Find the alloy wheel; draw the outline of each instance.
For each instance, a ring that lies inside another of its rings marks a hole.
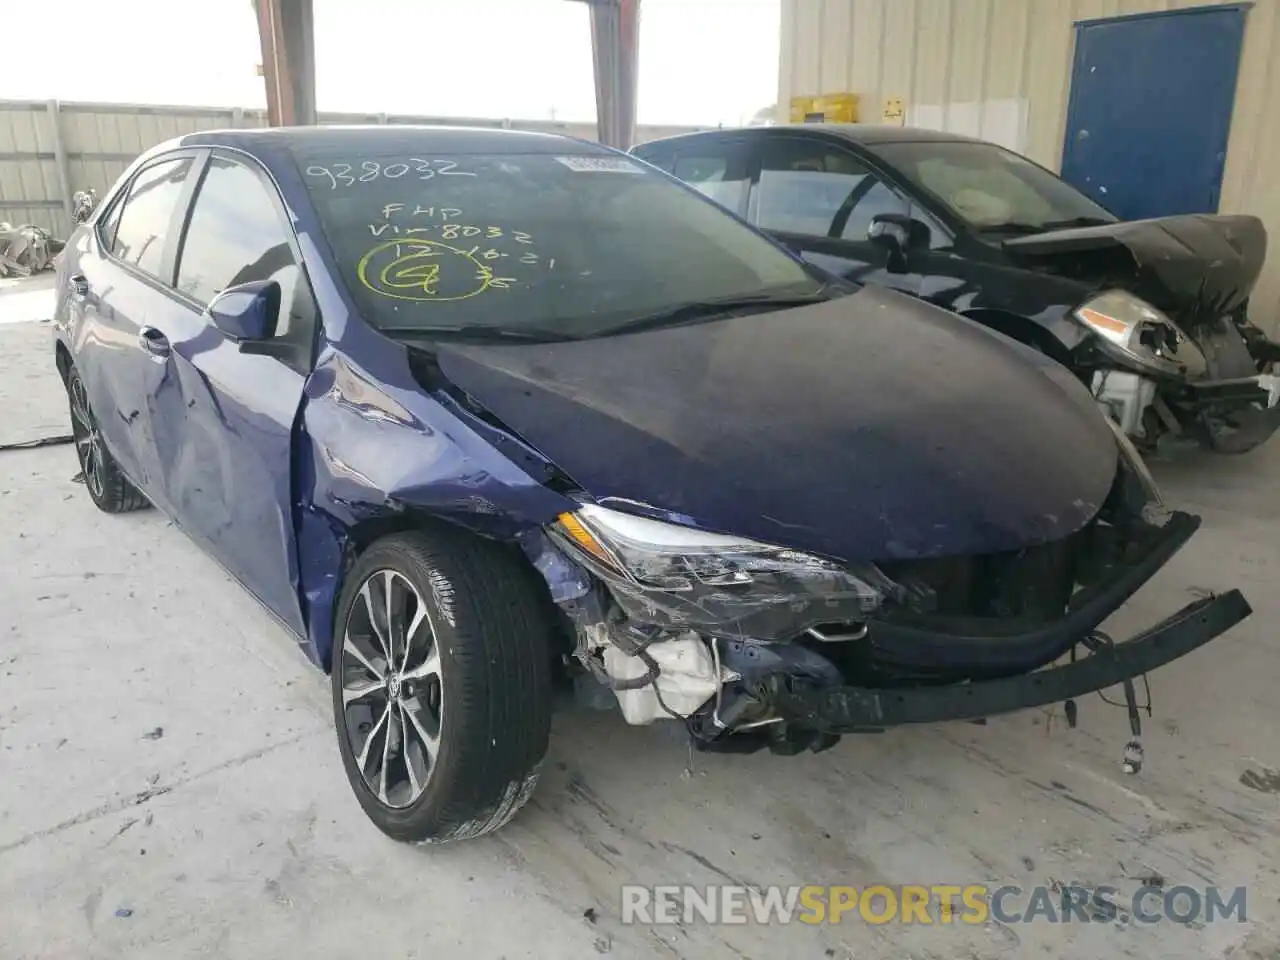
[[[343,723],[353,757],[366,786],[383,805],[398,809],[412,805],[423,793],[435,769],[442,727],[443,689],[438,642],[427,606],[417,588],[402,573],[386,568],[371,573],[362,584],[348,614],[335,669],[340,671]]]
[[[105,489],[104,471],[105,467],[105,452],[99,428],[88,402],[87,392],[81,378],[77,375],[72,375],[69,385],[70,409],[72,421],[72,434],[85,483],[94,499],[101,499]]]

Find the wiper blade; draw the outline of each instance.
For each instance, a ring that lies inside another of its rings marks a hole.
[[[596,332],[594,336],[607,336],[616,334],[637,332],[705,320],[715,319],[739,310],[750,309],[780,310],[823,303],[832,298],[820,290],[815,293],[804,295],[762,295],[714,299],[685,302],[664,310],[631,319]]]
[[[545,343],[576,338],[562,331],[531,327],[527,328],[509,328],[479,325],[466,327],[443,326],[379,327],[380,332],[392,338],[429,341],[436,340],[465,340],[481,342],[498,342]]]
[[[1082,216],[1073,218],[1048,222],[1043,225],[1046,230],[1054,230],[1106,225],[1116,222],[1105,218],[1093,216]]]
[[[1075,218],[1037,223],[1013,221],[980,227],[978,232],[987,233],[1006,233],[1024,235],[1029,235],[1065,229],[1105,225],[1115,222],[1098,217],[1083,216]]]
[[[983,233],[1036,234],[1052,229],[1044,224],[1010,221],[1003,223],[987,225],[978,228],[978,232]]]

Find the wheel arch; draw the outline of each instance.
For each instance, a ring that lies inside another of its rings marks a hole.
[[[62,381],[65,387],[68,376],[73,363],[70,351],[62,339],[55,340],[55,366]]]
[[[314,603],[310,605],[313,615],[319,612],[326,617],[326,624],[312,623],[310,628],[313,658],[326,673],[331,672],[335,643],[339,626],[339,609],[350,572],[364,553],[377,542],[399,533],[418,532],[429,534],[435,532],[445,536],[466,536],[488,541],[505,547],[534,573],[550,601],[550,593],[542,579],[512,537],[489,535],[447,514],[420,506],[406,505],[401,508],[362,518],[338,531],[336,521],[331,521],[330,527],[337,535],[337,547],[340,552],[335,581],[331,587],[331,597],[319,611]]]

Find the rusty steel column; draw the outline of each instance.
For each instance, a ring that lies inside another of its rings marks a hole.
[[[586,0],[590,5],[591,29],[594,64],[598,138],[604,144],[626,150],[632,145],[635,129],[638,76],[639,20],[640,0]]]
[[[312,0],[254,0],[258,21],[268,108],[269,126],[309,125],[316,123],[314,36]]]

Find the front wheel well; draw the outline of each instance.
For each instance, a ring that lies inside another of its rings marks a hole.
[[[561,617],[551,598],[550,589],[519,546],[509,538],[485,535],[431,511],[409,507],[395,512],[364,519],[349,527],[344,538],[341,567],[334,591],[332,614],[333,636],[323,656],[322,668],[327,672],[331,669],[333,651],[339,628],[338,617],[340,600],[350,574],[363,555],[377,543],[397,534],[419,532],[429,536],[434,533],[447,542],[463,536],[492,543],[496,548],[510,552],[514,560],[528,568],[546,602],[546,611],[559,628]],[[572,641],[560,635],[560,645],[572,651]]]
[[[59,340],[55,345],[55,364],[58,372],[65,386],[68,375],[72,365],[72,361],[70,352],[64,343]]]

